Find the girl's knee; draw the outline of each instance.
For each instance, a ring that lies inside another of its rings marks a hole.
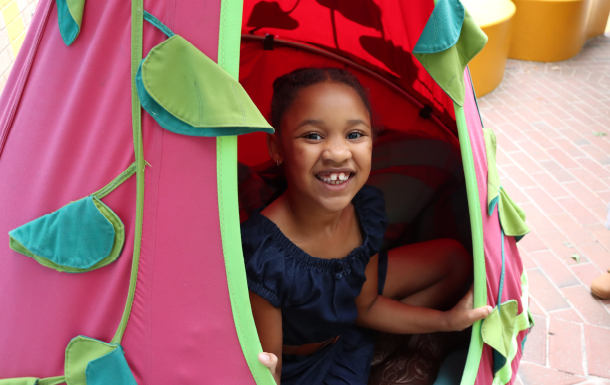
[[[449,238],[440,240],[442,243],[444,262],[455,272],[461,272],[468,275],[472,273],[473,265],[472,256],[468,253],[462,244],[455,240]]]

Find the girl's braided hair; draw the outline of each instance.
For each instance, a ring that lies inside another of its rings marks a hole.
[[[356,77],[349,70],[333,67],[327,67],[325,68],[300,68],[279,77],[273,82],[273,94],[271,106],[271,122],[277,133],[281,134],[280,125],[282,117],[292,104],[298,95],[299,91],[303,88],[325,82],[333,82],[346,85],[354,89],[360,97],[370,116],[372,115],[369,99],[366,91]]]

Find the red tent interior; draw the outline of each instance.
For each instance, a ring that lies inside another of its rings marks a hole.
[[[384,247],[390,249],[401,245],[441,238],[451,238],[459,241],[471,252],[472,246],[467,199],[453,103],[410,52],[417,41],[434,7],[433,1],[405,2],[378,0],[314,0],[245,1],[244,8],[240,62],[240,82],[260,110],[269,120],[273,81],[280,76],[300,67],[344,67],[356,75],[369,93],[373,114],[373,124],[381,129],[374,143],[372,171],[367,183],[383,189],[389,221]],[[280,168],[271,162],[267,150],[265,134],[255,133],[238,137],[240,219],[245,220],[254,208],[267,204],[280,194],[284,183]],[[465,349],[468,345],[469,332],[449,338]],[[435,366],[440,357],[428,357]],[[375,384],[376,369],[373,365],[372,377]],[[459,372],[464,367],[461,362],[456,367]],[[391,340],[400,341],[400,337],[392,336]]]
[[[433,1],[403,3],[394,1],[376,0],[339,1],[317,0],[246,1],[244,5],[240,68],[240,81],[264,116],[269,117],[273,81],[279,76],[301,67],[343,67],[354,73],[369,92],[373,111],[373,124],[381,129],[374,148],[372,173],[368,182],[384,190],[390,222],[386,235],[387,247],[445,237],[460,240],[468,250],[472,250],[463,171],[452,102],[410,52],[417,41],[434,7]],[[243,221],[253,208],[269,203],[281,189],[281,174],[270,164],[264,133],[255,133],[239,137],[238,154],[240,165],[240,211]]]

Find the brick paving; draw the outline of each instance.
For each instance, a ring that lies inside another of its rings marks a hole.
[[[517,384],[529,385],[610,384],[610,301],[598,301],[591,296],[589,286],[592,280],[610,268],[610,230],[605,228],[606,206],[610,201],[610,34],[590,39],[577,56],[567,61],[548,63],[508,60],[503,83],[491,93],[478,100],[485,126],[494,129],[498,143],[498,165],[505,190],[526,211],[528,224],[533,231],[518,244],[530,280],[531,306],[536,325],[528,339],[518,375]]]

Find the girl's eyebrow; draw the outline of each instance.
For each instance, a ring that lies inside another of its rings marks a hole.
[[[322,126],[324,125],[324,121],[320,119],[307,119],[303,121],[297,126],[297,129],[308,125],[318,126]],[[350,126],[361,124],[365,126],[370,128],[368,124],[364,121],[361,119],[351,119],[346,122]]]
[[[297,129],[304,126],[309,125],[315,125],[313,126],[323,125],[324,123],[324,121],[320,119],[307,119],[303,121],[297,126]]]
[[[370,128],[368,124],[362,120],[360,119],[352,119],[347,121],[348,125],[352,126],[354,125],[361,124],[365,126]]]

